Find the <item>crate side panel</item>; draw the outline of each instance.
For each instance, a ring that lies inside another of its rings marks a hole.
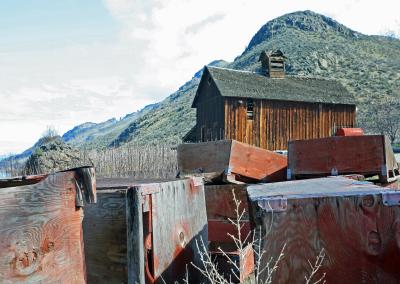
[[[50,175],[39,183],[32,185],[0,189],[0,283],[86,283],[86,278],[83,247],[82,228],[83,210],[76,207],[76,194],[75,171],[69,171]]]
[[[260,224],[265,238],[262,246],[266,253],[261,265],[265,266],[270,257],[277,257],[285,245],[284,256],[274,277],[274,283],[296,283],[310,274],[309,259],[313,264],[320,251],[324,249],[326,256],[322,266],[313,279],[317,280],[325,273],[327,283],[398,283],[400,272],[396,267],[400,257],[399,249],[400,239],[400,211],[398,206],[387,207],[382,205],[381,195],[377,194],[360,196],[340,196],[305,199],[290,199],[286,212],[265,212]]]
[[[288,167],[292,175],[329,175],[334,174],[363,173],[367,174],[380,173],[385,160],[382,140],[382,136],[378,135],[333,137],[319,139],[291,141],[289,144],[289,156]]]
[[[257,180],[276,181],[285,181],[287,164],[287,157],[283,155],[279,154],[260,148],[235,141],[232,141],[232,146],[229,167],[232,173]]]
[[[101,191],[97,191],[97,204],[90,204],[85,207],[85,213],[83,221],[83,226],[85,249],[85,255],[88,283],[114,283],[116,284],[127,283],[127,237],[126,214],[126,190],[113,190]]]
[[[189,274],[195,277],[195,273],[190,264],[191,260],[197,265],[201,265],[198,251],[196,245],[196,240],[199,241],[201,237],[206,245],[207,243],[207,223],[205,207],[204,186],[203,184],[197,186],[189,179],[185,180],[176,181],[159,184],[160,188],[158,193],[153,194],[153,239],[154,261],[155,278],[161,283],[163,283],[161,277],[168,283],[172,283],[175,281],[181,281],[185,275],[187,266],[189,270]]]
[[[181,175],[184,175],[196,173],[222,173],[228,166],[232,140],[224,140],[220,141],[190,144],[182,144],[178,146],[177,154],[179,170]]]

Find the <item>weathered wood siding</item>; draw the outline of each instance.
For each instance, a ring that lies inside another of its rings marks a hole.
[[[98,188],[97,195],[97,204],[90,204],[85,207],[85,214],[83,224],[87,278],[89,284],[94,283],[125,284],[128,283],[127,260],[126,199],[126,193],[127,189],[109,189],[103,190]]]
[[[224,138],[224,102],[222,96],[220,96],[219,92],[213,80],[208,80],[207,78],[199,88],[198,92],[202,92],[202,94],[198,99],[196,109],[197,107],[197,119],[196,134],[197,140],[202,141],[208,141],[219,140]]]
[[[260,147],[269,150],[286,150],[288,140],[319,138],[332,136],[338,127],[355,127],[355,105],[318,104],[312,103],[276,101],[253,99],[253,119],[247,119],[247,99],[229,98],[225,98],[224,105],[224,109],[225,116],[224,121],[225,139],[233,139]]]
[[[317,139],[293,141],[289,142],[288,157],[288,179],[304,176],[325,176],[330,175],[361,174],[367,176],[379,175],[382,182],[386,183],[391,180],[399,178],[399,169],[389,139],[383,135],[365,135],[361,136],[340,136]]]
[[[201,265],[195,241],[202,238],[207,245],[207,222],[203,181],[199,178],[189,178],[165,182],[143,183],[133,181],[129,179],[103,179],[99,181],[98,205],[86,207],[84,226],[85,248],[88,277],[88,283],[141,283],[174,283],[175,280],[180,282],[185,276],[187,265],[192,283],[200,283],[196,278],[196,270],[189,264],[192,262]]]
[[[0,188],[0,283],[63,283],[67,284],[86,283],[86,277],[82,229],[83,209],[76,206],[78,202],[77,198],[82,192],[78,194],[78,184],[82,184],[77,175],[77,171],[68,171],[49,175],[37,183],[29,185]]]
[[[398,266],[400,259],[400,207],[396,201],[400,196],[398,191],[384,190],[380,187],[340,177],[329,178],[313,179],[248,187],[249,198],[252,202],[252,217],[258,229],[262,229],[262,249],[265,253],[261,262],[261,267],[266,266],[272,257],[275,261],[285,245],[283,258],[278,264],[278,268],[273,277],[273,283],[298,283],[311,273],[309,262],[314,264],[319,253],[324,250],[325,256],[322,266],[309,282],[314,283],[324,275],[326,283],[399,283],[400,273]],[[267,277],[265,272],[261,277],[261,281],[265,281]]]

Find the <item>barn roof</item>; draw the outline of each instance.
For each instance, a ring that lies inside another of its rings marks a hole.
[[[317,103],[344,104],[355,105],[355,99],[339,81],[315,78],[292,76],[287,76],[283,79],[272,79],[257,73],[216,67],[206,66],[205,69],[209,72],[217,87],[221,95],[225,97],[236,97],[260,99],[277,100],[306,102]],[[197,98],[199,94],[197,93],[192,105],[195,106]]]

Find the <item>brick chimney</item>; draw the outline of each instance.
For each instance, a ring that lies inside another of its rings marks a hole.
[[[282,51],[278,50],[269,52],[265,51],[261,52],[259,59],[260,62],[261,60],[262,68],[262,73],[266,76],[270,78],[284,78],[285,74],[285,65],[284,60],[285,58]]]

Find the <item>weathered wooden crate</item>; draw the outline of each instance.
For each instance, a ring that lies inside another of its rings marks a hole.
[[[95,202],[96,197],[94,169],[85,167],[48,175],[30,176],[4,180],[0,180],[0,283],[86,283],[86,277],[82,230],[83,208],[84,199],[88,202]]]
[[[206,206],[208,226],[208,237],[210,253],[220,272],[227,279],[231,279],[232,283],[242,283],[251,275],[254,270],[254,254],[250,243],[253,239],[249,217],[249,206],[246,189],[247,185],[243,184],[224,184],[220,185],[205,185]],[[239,214],[244,213],[240,223],[241,229],[241,240],[246,247],[244,255],[240,259],[238,248],[230,234],[238,238],[238,227],[234,225],[228,220],[236,221],[238,219],[237,210]],[[221,249],[234,261],[239,268],[242,264],[243,271],[236,271],[235,267],[230,261],[219,249]],[[239,275],[240,280],[233,274],[232,269],[238,277]],[[234,199],[241,203],[237,205]]]
[[[271,257],[277,258],[284,246],[284,257],[278,264],[273,283],[296,283],[304,281],[304,276],[310,276],[311,270],[309,260],[313,265],[318,255],[323,248],[326,255],[321,267],[313,277],[312,284],[325,274],[326,283],[399,283],[400,273],[398,266],[400,259],[400,192],[383,189],[370,183],[362,182],[340,177],[323,178],[250,186],[247,189],[252,206],[252,217],[257,230],[262,229],[262,245],[265,255],[261,262],[263,268]]]
[[[226,250],[233,251],[237,249],[232,238],[227,234],[238,235],[237,229],[228,219],[236,220],[237,216],[235,211],[236,207],[233,192],[234,192],[236,198],[240,203],[239,212],[245,211],[242,221],[242,231],[241,229],[242,241],[250,232],[249,207],[247,196],[246,185],[228,184],[221,185],[205,185],[205,194],[208,228],[208,233],[209,247],[211,251],[217,251],[218,246]]]
[[[204,176],[207,180],[216,181],[221,180],[232,183],[243,182],[257,182],[261,181],[272,182],[285,180],[286,175],[287,161],[286,156],[270,151],[250,145],[233,140],[222,140],[202,143],[182,144],[178,146],[178,163],[179,171],[181,176],[199,175]]]
[[[162,283],[174,283],[175,280],[180,281],[185,277],[187,266],[190,279],[195,281],[197,275],[190,262],[201,265],[195,241],[201,238],[207,245],[207,222],[205,208],[204,186],[201,179],[194,178],[163,182],[138,183],[127,179],[111,179],[99,180],[98,193],[98,205],[88,207],[84,225],[87,269],[89,283]]]
[[[361,174],[367,176],[379,175],[381,182],[386,183],[398,178],[399,174],[399,167],[396,161],[390,142],[386,136],[380,135],[368,135],[364,136],[340,136],[317,139],[290,141],[288,149],[288,168],[287,175],[288,179],[333,175],[356,174]]]

